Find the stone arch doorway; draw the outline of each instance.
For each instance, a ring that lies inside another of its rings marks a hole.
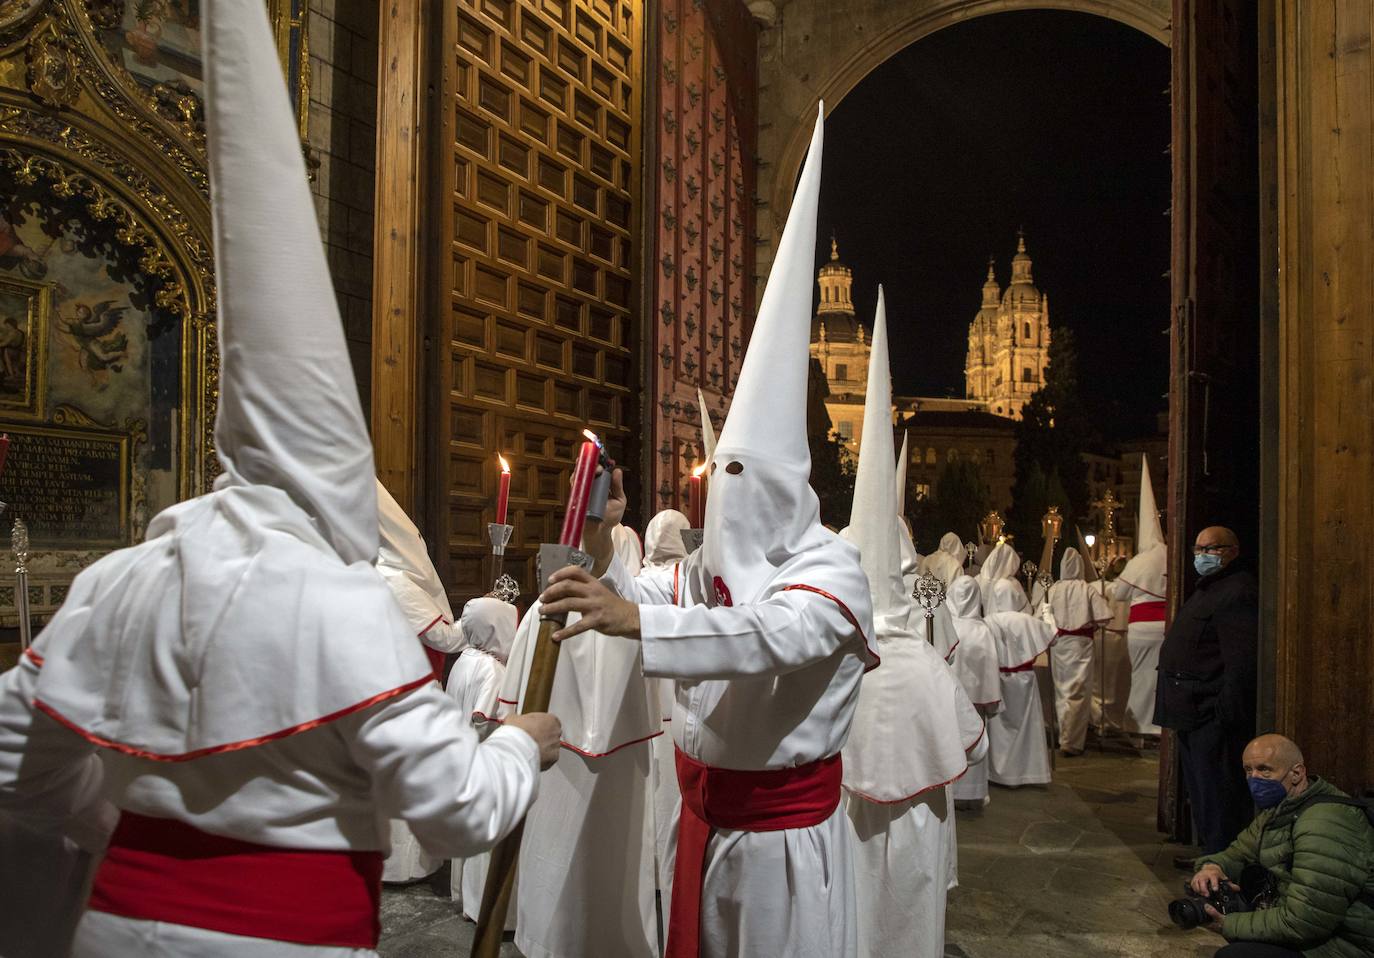
[[[820,99],[830,112],[868,74],[902,48],[942,29],[976,17],[1018,10],[1061,10],[1105,17],[1133,27],[1167,46],[1171,39],[1171,0],[872,0],[857,4],[836,4],[827,0],[786,0],[749,4],[764,26],[760,35],[758,177],[757,194],[762,202],[757,221],[756,277],[766,277],[809,137],[810,124],[797,119],[809,117]]]

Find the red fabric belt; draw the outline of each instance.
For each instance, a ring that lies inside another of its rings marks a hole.
[[[133,919],[165,922],[235,935],[312,945],[375,949],[380,931],[379,910],[383,853],[281,849],[206,833],[186,823],[124,812],[96,875],[88,908]]]
[[[1057,636],[1063,636],[1067,635],[1090,638],[1094,637],[1096,629],[1095,625],[1087,625],[1075,630],[1057,629]]]
[[[1029,672],[1034,670],[1035,659],[1016,667],[1008,668],[1002,668],[998,670],[1005,674],[1011,674]]]
[[[675,749],[677,774],[682,796],[672,901],[665,958],[698,958],[699,948],[701,897],[707,846],[714,828],[760,832],[811,827],[825,822],[837,809],[841,795],[842,766],[839,754],[797,767],[772,770],[750,771],[714,768],[701,764]]]
[[[1156,622],[1164,622],[1166,619],[1167,603],[1163,601],[1151,601],[1133,604],[1130,608],[1128,622],[1133,623]]]
[[[444,653],[425,645],[424,649],[433,673],[436,680],[442,685],[444,681],[444,668],[446,660],[446,655]]]

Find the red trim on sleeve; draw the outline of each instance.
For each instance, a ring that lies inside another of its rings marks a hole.
[[[240,750],[261,745],[314,729],[418,688],[435,680],[430,673],[396,688],[379,693],[362,701],[324,716],[266,735],[177,754],[167,754],[150,751],[99,736],[84,729],[44,702],[35,699],[34,706],[56,721],[95,745],[138,758],[164,762],[183,762],[215,754]]]
[[[417,633],[417,637],[422,637],[440,621],[444,621],[449,624],[442,614],[439,614],[423,628]]]
[[[36,652],[34,648],[30,646],[24,650],[24,656],[30,660],[37,667],[41,669],[43,667],[45,660],[41,654]]]
[[[821,596],[835,603],[846,619],[855,629],[865,646],[873,661],[865,668],[866,672],[878,667],[881,662],[880,656],[870,644],[858,620],[844,602],[834,595],[822,589],[806,584],[792,584],[784,587],[782,591],[807,591]]]

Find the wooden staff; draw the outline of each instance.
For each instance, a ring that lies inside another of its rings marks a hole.
[[[596,518],[602,518],[611,476],[612,463],[605,458],[594,436],[582,446],[574,471],[571,492],[558,545],[541,546],[540,567],[546,574],[579,561],[581,554],[577,550],[581,543],[585,521],[589,514]],[[492,850],[470,958],[499,958],[523,835],[524,819]],[[559,645],[553,641],[553,634],[565,624],[565,617],[541,617],[521,713],[548,711],[559,655]],[[598,463],[603,467],[601,475],[597,475]]]

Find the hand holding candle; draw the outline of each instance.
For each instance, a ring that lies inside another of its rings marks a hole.
[[[507,525],[508,506],[511,476],[509,465],[502,455],[498,454],[498,459],[501,466],[495,521],[496,525]]]

